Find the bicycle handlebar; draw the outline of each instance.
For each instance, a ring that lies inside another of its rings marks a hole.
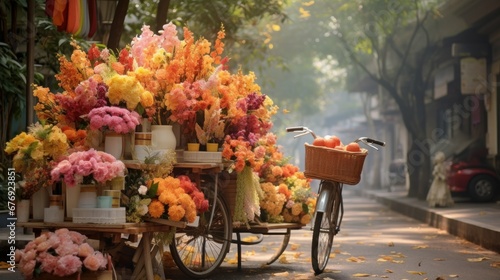
[[[368,146],[369,146],[377,150],[379,149],[374,145],[377,145],[383,147],[385,146],[385,142],[371,138],[367,137],[361,137],[357,139],[353,142],[361,142]],[[306,127],[301,126],[297,126],[295,127],[290,127],[286,128],[287,133],[288,132],[302,132],[302,133],[295,135],[294,138],[300,137],[307,134],[311,134],[315,139],[317,137],[314,133],[313,131]]]

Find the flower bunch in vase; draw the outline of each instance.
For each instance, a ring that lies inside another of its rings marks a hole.
[[[216,77],[216,68],[224,62],[220,56],[224,48],[222,41],[225,35],[222,29],[219,34],[212,50],[210,42],[203,38],[195,40],[191,31],[185,27],[183,31],[184,39],[182,40],[178,37],[176,27],[173,23],[164,24],[162,30],[156,34],[150,30],[149,26],[143,26],[141,34],[132,40],[131,47],[131,53],[138,67],[134,69],[134,75],[145,89],[154,95],[155,105],[155,110],[147,112],[153,124],[167,124],[173,122],[181,124],[184,128],[184,134],[194,133],[197,112],[201,112],[210,106],[218,98],[214,94],[217,84],[213,81]]]
[[[80,274],[84,271],[102,271],[107,269],[108,265],[108,257],[99,251],[95,250],[87,241],[87,237],[77,232],[64,229],[59,229],[54,232],[45,232],[41,235],[28,243],[22,250],[17,250],[15,255],[21,272],[25,279],[31,279],[36,278],[42,273],[46,273],[58,277],[68,277],[76,274]]]
[[[59,160],[68,152],[69,144],[66,136],[59,127],[52,125],[43,125],[39,123],[35,123],[28,128],[28,133],[23,132],[19,134],[6,144],[5,151],[8,155],[13,155],[13,166],[17,172],[21,174],[23,179],[20,183],[20,187],[17,194],[18,199],[30,199],[34,193],[43,188],[52,188],[52,181],[50,175],[50,171],[55,161]]]
[[[225,128],[226,124],[221,118],[221,110],[219,105],[219,101],[217,101],[209,108],[204,110],[203,123],[203,127],[196,123],[195,126],[195,130],[197,138],[200,144],[205,145],[209,143],[217,143],[217,144],[223,140],[225,136]]]
[[[126,168],[124,163],[107,153],[90,149],[90,150],[74,152],[57,163],[51,172],[51,178],[55,181],[64,181],[67,185],[72,186],[76,184],[93,184],[104,183],[107,181],[119,176],[124,176]]]
[[[59,127],[52,125],[44,125],[37,123],[30,126],[28,130],[28,133],[22,132],[16,136],[6,144],[5,151],[8,155],[13,155],[13,166],[16,170],[18,172],[24,173],[33,168],[45,165],[48,162],[52,160],[56,160],[67,153],[68,144],[66,135],[63,133]]]

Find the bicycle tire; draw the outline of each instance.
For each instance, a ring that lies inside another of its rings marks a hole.
[[[334,236],[336,234],[336,230],[339,213],[340,205],[339,189],[338,184],[328,181],[323,181],[321,188],[321,192],[324,192],[324,188],[330,188],[331,192],[325,212],[316,212],[314,221],[311,254],[311,262],[315,275],[321,274],[324,270],[328,262],[333,242]]]
[[[169,245],[173,260],[181,271],[189,277],[198,279],[205,278],[212,274],[216,268],[220,266],[231,246],[232,228],[228,209],[225,202],[219,193],[216,199],[216,206],[211,227],[209,229],[208,224],[211,213],[213,201],[213,191],[209,191],[210,195],[209,200],[211,205],[207,211],[200,215],[198,227],[187,227],[176,232],[174,239]]]

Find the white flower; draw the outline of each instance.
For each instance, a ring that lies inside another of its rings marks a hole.
[[[142,216],[147,214],[148,212],[148,206],[143,204],[139,204],[141,205],[138,205],[136,209],[138,214]]]
[[[148,189],[145,185],[141,185],[138,190],[138,193],[142,195],[146,195]]]

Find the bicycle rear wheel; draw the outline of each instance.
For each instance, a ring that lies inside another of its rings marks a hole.
[[[339,183],[327,181],[323,181],[321,184],[320,198],[323,195],[328,195],[327,199],[327,204],[324,212],[316,211],[314,220],[311,257],[312,266],[315,273],[317,275],[323,272],[328,262],[334,236],[338,230],[338,224],[341,200],[341,191]],[[329,194],[323,193],[329,191]]]
[[[218,194],[215,201],[215,209],[211,225],[209,225],[210,217],[212,210],[214,191],[205,191],[211,205],[207,211],[200,215],[199,223],[197,227],[187,227],[177,232],[173,241],[169,246],[172,257],[179,268],[183,273],[192,278],[205,278],[215,271],[214,270],[220,266],[230,248],[232,236],[232,228],[230,222],[229,211],[222,197]]]

